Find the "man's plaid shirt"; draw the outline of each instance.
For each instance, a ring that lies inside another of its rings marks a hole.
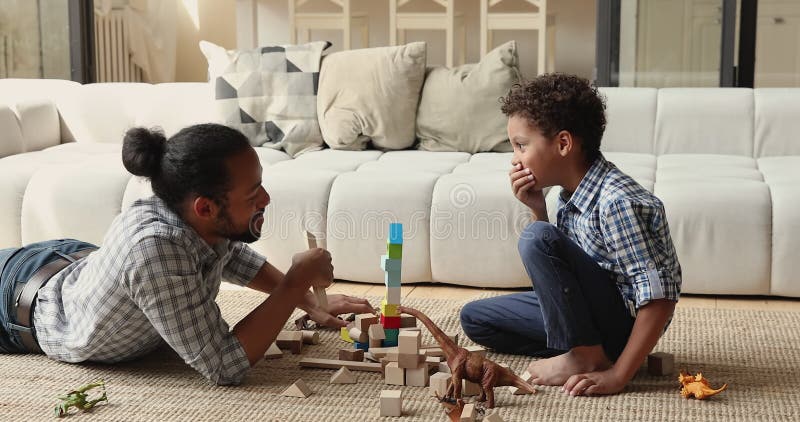
[[[563,189],[559,197],[556,226],[573,240],[603,268],[615,274],[617,285],[631,313],[635,317],[637,310],[652,300],[665,298],[674,301],[678,300],[682,281],[681,270],[670,234],[662,202],[601,155],[593,164],[571,197],[567,197]]]
[[[113,363],[138,357],[155,349],[164,341],[190,365],[210,380],[218,384],[235,384],[240,382],[250,366],[244,350],[223,319],[215,301],[222,279],[245,286],[253,279],[266,260],[243,243],[223,241],[212,248],[160,199],[154,196],[137,201],[114,220],[101,248],[87,257],[72,264],[56,275],[39,291],[33,319],[38,341],[43,351],[53,359],[69,362],[92,361]]]

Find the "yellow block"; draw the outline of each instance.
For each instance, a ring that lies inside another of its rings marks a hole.
[[[400,305],[396,304],[388,304],[386,298],[384,298],[381,303],[381,308],[380,306],[381,313],[385,316],[400,316],[398,309]]]
[[[345,327],[341,327],[340,332],[340,338],[345,341],[350,343],[354,343],[354,342],[350,336],[349,333],[348,329]]]

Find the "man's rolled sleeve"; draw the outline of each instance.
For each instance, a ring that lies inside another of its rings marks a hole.
[[[668,231],[663,205],[658,201],[638,201],[630,199],[621,199],[610,204],[602,221],[602,226],[609,249],[615,256],[617,263],[628,283],[632,285],[635,291],[634,306],[638,309],[653,300],[662,299],[678,301],[680,289],[680,276],[676,274],[677,261]]]
[[[139,242],[132,250],[125,273],[132,299],[141,310],[154,328],[165,341],[184,361],[215,384],[239,384],[250,367],[249,361],[241,345],[226,323],[214,298],[208,295],[205,289],[198,288],[202,281],[192,260],[182,247],[166,239],[148,238]]]
[[[242,242],[235,242],[234,241],[229,260],[224,267],[222,276],[226,281],[243,286],[247,286],[255,277],[258,272],[266,262],[266,258]]]

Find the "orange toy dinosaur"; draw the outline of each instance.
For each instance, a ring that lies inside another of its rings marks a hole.
[[[727,383],[718,389],[711,388],[708,381],[702,375],[702,373],[698,373],[694,376],[681,371],[678,377],[679,382],[682,384],[681,395],[685,398],[689,398],[693,396],[697,399],[705,399],[721,392],[727,388]]]

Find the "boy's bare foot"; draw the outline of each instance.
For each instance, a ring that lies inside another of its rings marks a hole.
[[[528,366],[527,371],[532,375],[531,382],[535,384],[542,385],[560,386],[564,384],[570,376],[587,372],[600,371],[608,369],[612,366],[612,362],[608,359],[603,350],[601,345],[594,346],[582,346],[576,347],[561,355],[546,359],[535,360]]]

